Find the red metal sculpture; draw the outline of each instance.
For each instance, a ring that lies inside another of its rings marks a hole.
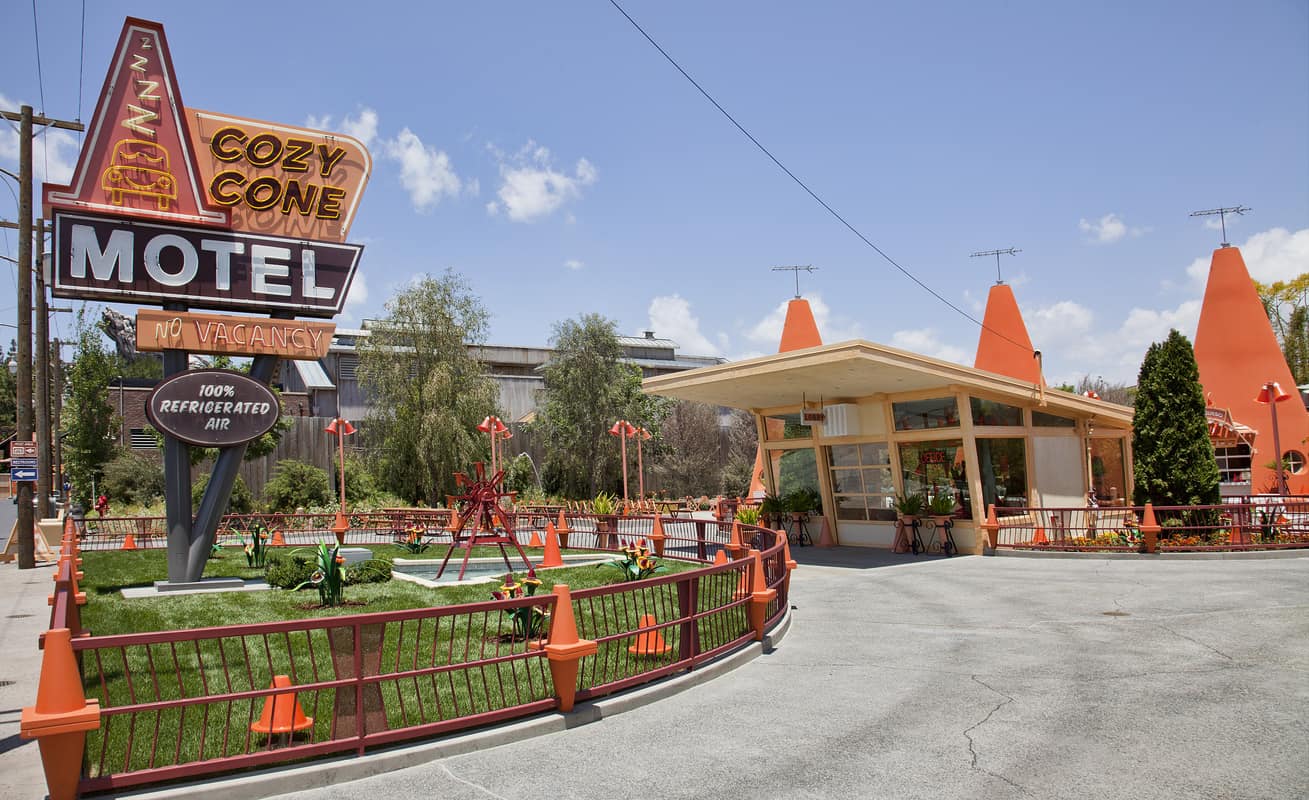
[[[505,544],[513,544],[528,571],[532,571],[532,565],[515,536],[513,517],[500,506],[500,497],[510,497],[511,493],[502,491],[501,485],[505,476],[504,470],[497,470],[488,481],[485,476],[483,462],[475,462],[476,481],[461,473],[455,473],[457,485],[468,488],[466,493],[456,497],[455,524],[451,529],[452,540],[436,577],[440,579],[454,550],[462,544],[465,550],[458,580],[463,579],[474,546],[480,544],[497,544],[508,571],[514,571],[505,549]],[[469,532],[465,532],[470,522],[472,526]]]

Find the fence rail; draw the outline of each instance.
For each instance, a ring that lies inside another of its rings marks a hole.
[[[1289,497],[1261,497],[1250,502],[1195,506],[1169,506],[1071,507],[1053,508],[1037,507],[996,509],[994,544],[995,548],[1119,552],[1154,552],[1274,550],[1309,547],[1309,498]]]
[[[85,542],[102,549],[127,530],[126,521],[105,519],[81,532],[67,522],[52,602],[51,631],[58,650],[68,630],[79,683],[90,708],[98,708],[98,727],[87,730],[75,791],[111,790],[367,749],[558,709],[691,669],[760,638],[785,613],[790,562],[785,536],[768,529],[689,519],[656,522],[652,517],[566,516],[567,546],[615,550],[642,539],[670,557],[707,561],[722,549],[736,558],[669,576],[570,592],[560,585],[555,593],[500,601],[324,618],[109,636],[90,636],[79,628],[78,553]],[[278,520],[290,531],[314,530],[301,516]],[[543,620],[540,626],[514,627],[514,615]],[[576,678],[556,673],[557,664],[572,659]],[[131,532],[149,530],[154,520],[132,520]],[[418,524],[444,525],[434,514],[423,512]],[[544,521],[518,516],[527,530]],[[398,517],[379,515],[379,531]]]

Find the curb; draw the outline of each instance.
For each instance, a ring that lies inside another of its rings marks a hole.
[[[792,619],[789,607],[779,623],[759,642],[753,642],[739,650],[687,672],[617,695],[580,703],[569,713],[554,712],[432,741],[420,741],[372,751],[362,756],[339,756],[312,763],[265,770],[260,772],[133,791],[99,793],[95,796],[143,800],[255,800],[335,785],[549,734],[601,721],[606,717],[628,712],[677,694],[721,676],[771,652],[788,632]]]
[[[1173,561],[1216,560],[1254,560],[1296,558],[1309,558],[1309,549],[1260,550],[1216,552],[1184,552],[1149,554],[1126,552],[1095,552],[1015,550],[1006,548],[987,553],[988,557],[1026,558],[1037,559],[1071,559],[1148,560],[1152,563]]]

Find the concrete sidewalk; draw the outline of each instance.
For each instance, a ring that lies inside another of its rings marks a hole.
[[[43,798],[46,794],[46,786],[36,741],[20,739],[19,728],[21,708],[34,704],[41,665],[41,652],[38,648],[38,638],[48,627],[50,610],[46,599],[53,590],[54,563],[42,564],[31,570],[18,570],[16,563],[0,564],[0,650],[4,655],[0,662],[0,798]],[[0,529],[7,534],[14,522],[16,509],[11,502],[0,503]]]

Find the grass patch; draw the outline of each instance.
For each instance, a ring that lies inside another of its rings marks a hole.
[[[294,686],[355,678],[355,647],[361,652],[364,674],[383,678],[363,685],[363,725],[369,733],[446,722],[474,714],[506,710],[553,698],[553,684],[542,652],[513,637],[511,620],[500,609],[465,613],[456,604],[488,601],[495,583],[433,589],[402,581],[346,587],[344,608],[305,609],[318,599],[314,589],[122,599],[119,588],[149,584],[167,574],[165,551],[105,551],[84,553],[84,589],[91,599],[83,609],[83,625],[96,635],[181,629],[309,618],[339,618],[343,625],[277,634],[255,634],[91,650],[81,654],[85,689],[106,711],[101,729],[88,734],[86,776],[92,778],[283,748],[287,761],[298,759],[297,746],[351,738],[361,724],[355,685],[298,691],[294,697],[314,724],[283,743],[251,730],[269,697],[232,698],[233,693],[267,691],[275,675],[289,675]],[[704,614],[692,627],[672,626],[660,631],[671,652],[651,655],[629,653],[642,617],[648,614],[665,623],[679,617],[678,590],[673,583],[573,601],[580,635],[600,642],[599,653],[582,661],[577,687],[584,691],[667,666],[677,661],[681,636],[690,631],[701,653],[737,638],[748,627],[741,606],[729,608],[736,585],[736,573],[727,572],[699,580],[697,610]],[[582,566],[540,572],[543,595],[557,582],[577,590],[610,584],[619,576],[613,569]],[[445,606],[443,612],[401,622],[365,625],[357,631],[349,622],[358,613]],[[206,575],[254,578],[262,571],[249,569],[239,549],[230,548],[208,564]],[[187,699],[195,701],[183,706],[114,713],[125,706]],[[402,547],[385,545],[369,547],[379,559],[407,555]],[[670,574],[697,568],[697,564],[667,560]]]

